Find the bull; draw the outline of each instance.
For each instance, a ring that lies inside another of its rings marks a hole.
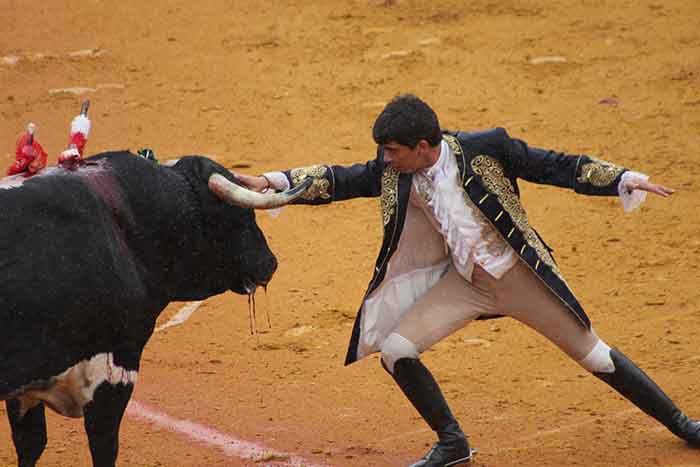
[[[308,183],[288,192],[266,195],[246,191],[237,184],[234,175],[217,163],[202,156],[187,156],[166,167],[124,151],[94,155],[77,168],[49,167],[29,179],[19,175],[0,179],[0,398],[5,401],[19,466],[35,466],[47,443],[45,406],[67,417],[83,417],[94,467],[116,465],[119,426],[136,382],[142,351],[153,332],[157,316],[172,301],[202,300],[227,291],[248,295],[269,282],[278,264],[255,220],[254,208],[280,207],[304,193]]]

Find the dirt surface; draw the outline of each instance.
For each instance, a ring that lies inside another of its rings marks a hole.
[[[66,143],[69,123],[85,97],[91,99],[93,128],[87,152],[148,146],[162,159],[192,153],[208,155],[229,167],[251,173],[323,162],[343,164],[374,158],[370,127],[384,103],[397,93],[414,92],[432,104],[447,129],[478,129],[500,126],[532,145],[593,154],[651,175],[653,180],[679,189],[670,199],[650,198],[641,210],[626,216],[616,199],[587,198],[562,190],[522,183],[523,196],[531,221],[554,249],[560,266],[602,337],[632,357],[691,415],[700,416],[698,332],[700,328],[698,177],[700,173],[700,3],[696,0],[496,1],[490,0],[425,2],[398,0],[388,6],[381,0],[308,2],[283,0],[186,2],[180,0],[39,2],[30,11],[25,1],[3,0],[0,27],[0,161],[3,172],[13,159],[14,142],[29,121],[38,124],[38,136],[53,162]],[[129,415],[121,426],[120,466],[285,465],[285,458],[272,455],[273,450],[304,458],[309,465],[401,466],[420,456],[434,438],[373,357],[346,368],[342,364],[353,319],[368,280],[381,237],[377,200],[359,200],[321,208],[288,207],[277,218],[261,212],[257,218],[281,264],[267,295],[258,294],[258,335],[250,335],[247,298],[228,294],[208,299],[187,322],[155,334],[146,348],[134,400],[176,419],[194,422],[233,438],[264,444],[267,450],[254,459],[240,459],[221,448]],[[700,451],[691,450],[532,331],[508,319],[474,323],[424,354],[478,452],[476,466],[565,466],[700,465]],[[82,422],[50,414],[48,445],[40,466],[90,465]],[[0,466],[16,462],[7,423],[0,423]],[[165,324],[184,304],[171,304],[158,321]],[[86,87],[79,95],[64,89]]]

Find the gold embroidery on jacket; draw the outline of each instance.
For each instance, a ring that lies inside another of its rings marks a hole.
[[[470,161],[472,168],[476,174],[481,176],[483,186],[491,193],[495,195],[502,206],[512,219],[515,225],[522,234],[527,244],[535,250],[539,258],[565,283],[564,279],[549,252],[530,225],[525,211],[509,179],[505,177],[502,165],[493,157],[485,155],[478,155]],[[512,229],[508,236],[512,235]]]
[[[324,178],[328,168],[325,166],[315,165],[307,167],[297,168],[290,171],[290,175],[292,180],[292,186],[295,187],[299,185],[302,181],[308,177],[314,178],[312,184],[301,197],[302,199],[309,200],[313,200],[318,198],[327,199],[331,197],[328,191],[330,184],[329,180]]]
[[[415,185],[416,193],[422,198],[426,205],[428,205],[432,199],[433,193],[432,183],[423,175],[419,173],[415,173],[414,176]]]
[[[442,138],[446,141],[454,155],[459,158],[461,158],[464,163],[464,157],[461,145],[460,145],[455,136],[444,134]],[[472,178],[470,178],[464,185],[465,187],[471,182]]]
[[[399,172],[391,167],[385,167],[382,177],[382,188],[380,200],[383,222],[385,226],[390,222],[391,217],[394,213],[398,200],[398,188]]]
[[[625,169],[605,161],[592,158],[594,162],[590,162],[583,165],[581,169],[581,175],[577,178],[577,182],[582,183],[589,183],[594,186],[599,187],[605,187],[610,185]]]

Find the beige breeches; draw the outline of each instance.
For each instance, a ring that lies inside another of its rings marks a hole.
[[[425,293],[401,319],[394,333],[413,343],[419,352],[423,352],[437,342],[462,328],[480,315],[504,315],[514,318],[530,327],[551,341],[576,361],[581,361],[590,353],[599,340],[594,331],[583,326],[576,316],[563,303],[521,260],[498,280],[478,266],[474,268],[471,283],[465,280],[453,267],[430,289]]]

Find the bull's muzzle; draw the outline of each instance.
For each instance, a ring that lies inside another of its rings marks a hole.
[[[219,198],[223,201],[229,204],[246,208],[259,209],[272,209],[281,207],[286,205],[303,195],[306,190],[313,182],[312,178],[308,177],[299,185],[286,191],[278,193],[264,194],[253,191],[230,181],[220,174],[215,173],[210,176],[208,183],[209,189]]]

